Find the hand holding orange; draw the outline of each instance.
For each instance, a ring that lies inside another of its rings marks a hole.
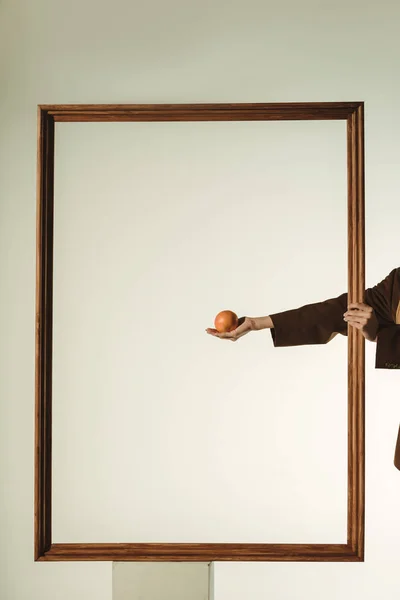
[[[215,329],[220,333],[225,333],[230,332],[237,328],[238,324],[238,318],[236,314],[232,311],[228,310],[220,311],[215,318],[214,323]]]

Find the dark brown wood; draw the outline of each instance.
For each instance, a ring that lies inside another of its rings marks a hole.
[[[262,120],[266,121],[289,120],[322,120],[345,119],[361,104],[357,103],[326,103],[246,104],[182,104],[134,105],[44,105],[40,107],[53,117],[55,121],[80,122],[125,121],[223,121]]]
[[[36,407],[35,441],[35,560],[48,561],[270,561],[364,561],[364,339],[357,330],[349,327],[348,353],[348,544],[168,544],[52,544],[51,534],[52,362],[53,244],[54,179],[54,122],[159,121],[313,120],[347,119],[348,181],[348,284],[350,301],[362,301],[365,287],[364,208],[364,108],[362,102],[338,103],[235,104],[159,105],[48,105],[39,107],[38,126],[37,221]]]
[[[365,341],[360,331],[349,327],[348,346],[348,429],[349,434],[348,445],[348,544],[362,559],[364,554],[365,457],[365,408],[364,404],[365,394],[365,354],[364,349]],[[349,302],[363,302],[365,287],[365,248],[364,207],[364,108],[361,104],[347,119],[348,151],[348,274]]]
[[[38,119],[37,190],[37,223],[36,320],[36,346],[35,451],[35,498],[34,517],[35,539],[34,550],[36,560],[51,547],[51,459],[52,437],[51,423],[52,407],[52,309],[53,287],[53,218],[54,194],[54,120],[48,113],[39,109]]]
[[[226,561],[290,561],[294,562],[305,561],[324,561],[328,562],[347,561],[359,562],[360,558],[347,544],[201,544],[167,544],[55,544],[39,559],[45,561],[58,561],[62,560],[83,561],[130,561],[141,562],[145,561],[162,562],[182,561],[189,562]]]

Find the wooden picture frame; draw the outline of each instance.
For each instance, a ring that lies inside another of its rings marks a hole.
[[[52,544],[52,329],[53,271],[54,150],[56,122],[215,121],[231,121],[342,120],[347,120],[348,216],[348,293],[350,302],[363,302],[365,283],[364,200],[364,106],[362,102],[321,103],[129,105],[47,105],[38,107],[37,204],[36,355],[35,465],[34,530],[34,557],[36,561],[307,561],[364,561],[364,339],[357,329],[349,328],[348,344],[348,531],[346,544],[182,544],[176,543]]]

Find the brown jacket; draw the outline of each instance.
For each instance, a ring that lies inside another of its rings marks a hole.
[[[343,294],[335,298],[280,313],[270,315],[274,325],[271,333],[275,347],[317,344],[326,344],[337,334],[347,335],[347,324],[342,317],[347,308],[347,294]],[[375,286],[366,290],[364,302],[374,308],[379,324],[376,349],[376,368],[387,369],[400,369],[400,267],[391,271],[385,279]],[[394,462],[396,467],[400,470],[400,427],[397,442]]]

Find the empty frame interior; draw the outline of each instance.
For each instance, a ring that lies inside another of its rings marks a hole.
[[[124,560],[295,560],[360,560],[362,525],[350,503],[362,490],[362,481],[350,478],[355,438],[360,443],[361,413],[356,422],[349,408],[356,400],[349,375],[362,377],[362,366],[356,369],[349,348],[362,349],[359,338],[338,336],[327,345],[274,349],[270,331],[253,332],[235,344],[206,335],[217,311],[230,308],[240,315],[262,316],[330,298],[347,291],[349,282],[362,277],[360,263],[351,263],[356,243],[349,237],[352,203],[357,207],[357,193],[351,187],[351,145],[346,119],[240,120],[139,120],[95,122],[89,117],[82,122],[55,121],[52,234],[52,318],[51,387],[46,389],[51,407],[49,503],[37,511],[51,534],[51,544],[36,558]],[[350,538],[350,528],[357,526],[358,546]]]

